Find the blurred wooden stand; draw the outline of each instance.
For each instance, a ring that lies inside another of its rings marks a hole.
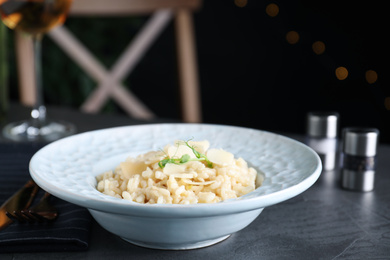
[[[177,49],[182,116],[185,122],[201,122],[201,106],[196,57],[196,50],[194,32],[192,20],[192,13],[201,7],[201,0],[74,0],[69,16],[112,16],[151,15],[149,19],[130,43],[109,71],[100,61],[64,26],[53,29],[48,34],[88,75],[98,83],[97,87],[86,100],[81,107],[82,111],[90,113],[98,113],[110,97],[130,115],[135,118],[148,119],[155,117],[154,113],[147,108],[130,90],[121,84],[122,79],[129,75],[148,49],[173,18],[175,22],[175,28]],[[19,75],[20,95],[21,102],[26,105],[33,105],[35,101],[35,91],[33,69],[33,52],[31,39],[16,32],[16,49]]]

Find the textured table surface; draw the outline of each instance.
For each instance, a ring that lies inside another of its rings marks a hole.
[[[90,248],[84,252],[40,253],[29,254],[25,253],[5,254],[0,255],[0,259],[48,259],[55,258],[78,259],[120,259],[124,258],[133,259],[281,259],[390,259],[390,146],[380,144],[378,150],[374,191],[365,193],[349,191],[341,189],[339,180],[340,170],[324,171],[317,182],[310,188],[299,196],[279,204],[266,208],[254,222],[243,230],[233,235],[223,242],[206,248],[186,251],[164,251],[148,249],[132,245],[107,232],[94,221],[91,233]],[[72,111],[52,109],[53,115],[75,122],[81,132],[89,130],[114,126],[148,123],[119,116],[105,116],[87,115]],[[15,107],[14,111],[18,111],[11,118],[21,119],[26,110]],[[289,135],[293,138],[303,142],[303,136]]]

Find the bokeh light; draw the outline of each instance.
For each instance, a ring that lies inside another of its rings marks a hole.
[[[299,32],[293,31],[289,31],[286,35],[286,39],[288,43],[293,44],[295,44],[299,42],[300,37],[298,33]]]
[[[336,68],[335,72],[337,79],[341,80],[345,80],[348,76],[348,71],[345,67],[339,66],[341,67]]]
[[[324,42],[321,41],[317,41],[312,44],[312,46],[313,52],[318,55],[320,55],[324,53],[325,51],[325,46]]]
[[[389,110],[390,110],[390,97],[386,97],[385,100],[384,104],[386,109]]]
[[[365,74],[366,81],[370,84],[372,84],[376,82],[378,78],[378,77],[377,73],[373,70],[367,70]]]
[[[274,17],[278,15],[279,11],[279,7],[278,5],[274,3],[271,3],[266,6],[266,11],[267,15],[271,16],[269,17]]]
[[[234,0],[234,4],[239,7],[245,7],[246,6],[248,1],[246,0]]]

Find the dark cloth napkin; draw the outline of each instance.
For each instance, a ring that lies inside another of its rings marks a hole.
[[[49,223],[36,223],[32,224],[15,222],[4,229],[0,231],[0,253],[9,252],[43,252],[66,251],[78,251],[87,250],[89,245],[89,233],[91,225],[91,216],[87,209],[81,207],[67,202],[52,196],[51,201],[58,210],[59,214],[56,221]],[[28,168],[30,160],[33,154],[43,146],[38,144],[23,144],[7,143],[5,144],[0,144],[0,205],[4,203],[7,199],[23,186],[30,178]],[[45,191],[40,189],[32,205],[40,200]]]

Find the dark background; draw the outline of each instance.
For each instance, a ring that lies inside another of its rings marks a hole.
[[[270,131],[304,133],[306,113],[310,111],[337,111],[340,115],[340,128],[348,126],[377,127],[381,132],[381,141],[390,143],[390,99],[390,90],[388,70],[389,44],[387,39],[389,19],[383,2],[378,0],[361,2],[349,1],[299,1],[295,0],[271,1],[254,0],[240,1],[245,6],[241,7],[233,0],[204,0],[202,8],[194,15],[203,112],[203,122],[243,126]],[[160,117],[180,119],[174,31],[175,27],[171,24],[124,83]],[[47,36],[43,44],[44,83],[46,103],[78,107],[96,84],[77,67]],[[129,18],[71,18],[66,21],[66,26],[97,54],[105,65],[110,68],[131,38],[143,24],[147,17]],[[325,52],[319,56],[312,51],[312,44],[316,41],[323,41],[326,47]],[[340,66],[346,67],[349,73],[345,80],[337,80],[334,70]],[[270,17],[265,10],[270,2],[279,5],[279,14],[275,17]],[[113,102],[109,102],[101,113],[124,113]],[[371,85],[365,80],[366,70],[374,70],[378,75],[378,80]],[[290,31],[296,31],[300,37],[296,45],[286,42],[286,34]],[[16,72],[12,71],[11,84],[17,85]],[[17,99],[17,88],[13,88],[11,94],[13,99]],[[104,36],[96,38],[97,33]]]
[[[342,1],[274,1],[281,7],[278,16],[271,18],[265,12],[265,8],[270,1],[251,1],[243,8],[236,7],[231,1],[207,1],[202,12],[196,18],[200,67],[204,106],[204,121],[242,125],[274,131],[290,131],[304,133],[306,112],[314,110],[339,111],[341,127],[350,126],[371,126],[380,128],[383,140],[389,141],[390,110],[386,109],[384,101],[390,94],[387,59],[389,50],[385,27],[390,22],[384,7],[379,1],[362,2]],[[347,67],[350,76],[342,81],[335,78],[335,69],[339,66]],[[325,54],[316,55],[311,48],[313,41],[323,41],[326,47]],[[300,34],[300,41],[292,46],[285,39],[286,33],[293,30]],[[370,69],[375,70],[378,74],[378,81],[369,85],[365,79],[365,72]],[[213,101],[218,99],[219,94],[222,100],[214,106]]]

